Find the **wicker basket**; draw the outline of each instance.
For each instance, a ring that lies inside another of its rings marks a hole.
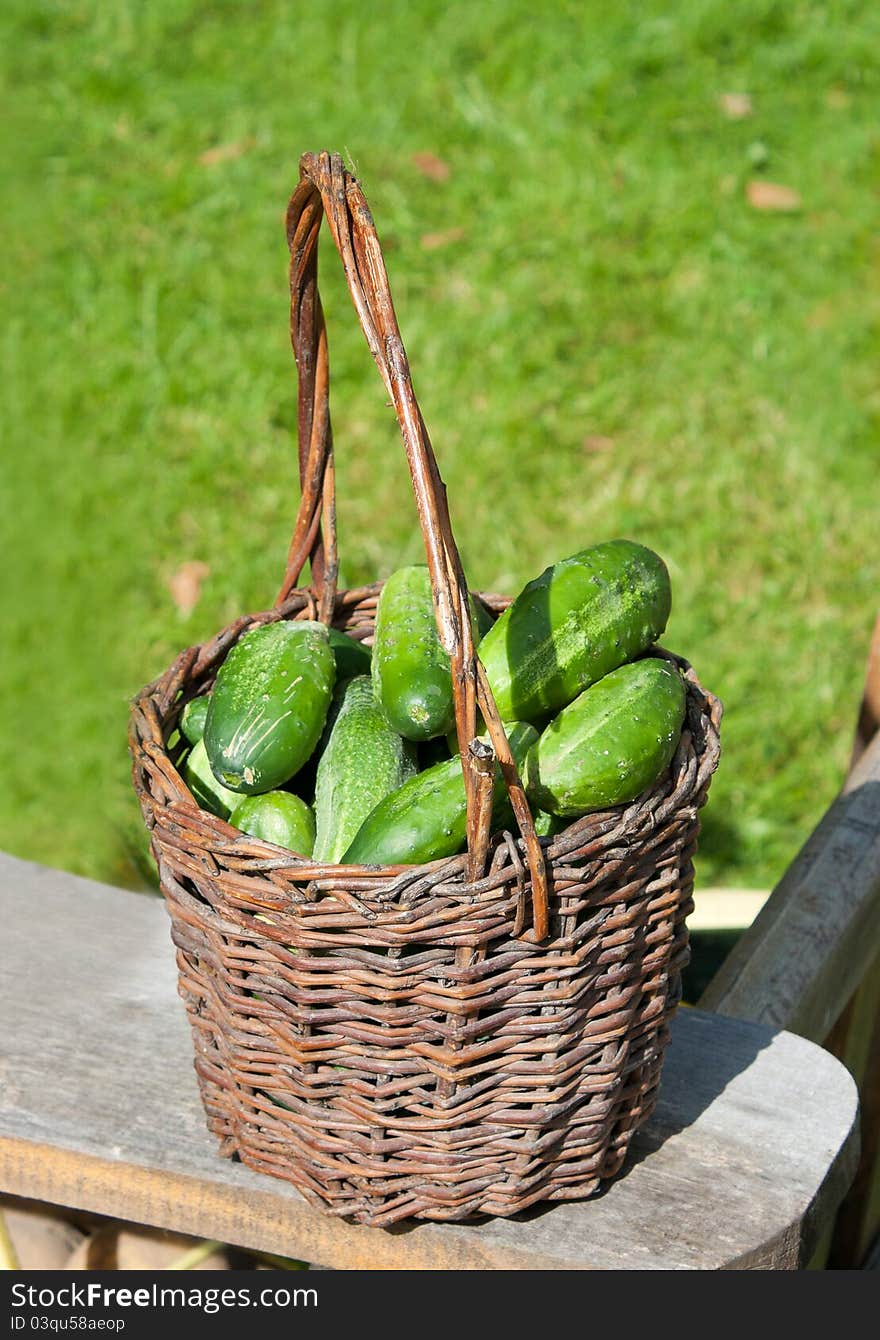
[[[207,1119],[224,1153],[294,1184],[307,1199],[363,1223],[386,1225],[407,1217],[454,1221],[480,1213],[508,1217],[538,1202],[586,1197],[620,1169],[632,1135],[653,1105],[685,961],[698,817],[718,756],[720,707],[678,657],[688,685],[688,715],[680,746],[667,774],[635,802],[577,820],[556,838],[538,840],[471,637],[464,582],[437,467],[410,381],[378,242],[364,195],[337,155],[305,156],[287,215],[291,262],[291,333],[299,374],[299,457],[302,499],[282,587],[273,610],[237,620],[205,645],[189,648],[133,705],[130,736],[134,778],[167,902]],[[468,793],[468,852],[420,867],[320,866],[247,836],[198,808],[177,771],[181,745],[172,743],[182,706],[209,686],[231,645],[251,627],[278,618],[318,618],[369,641],[380,585],[337,591],[333,454],[329,422],[326,336],[317,285],[317,239],[324,212],[341,256],[361,325],[398,414],[416,494],[442,637],[452,659],[458,729]],[[478,708],[484,715],[521,831],[489,836],[492,760],[470,747]],[[296,587],[307,559],[311,561],[311,587]],[[496,612],[508,602],[483,596]]]

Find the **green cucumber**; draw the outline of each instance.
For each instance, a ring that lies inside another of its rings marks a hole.
[[[325,624],[307,621],[280,621],[260,626],[242,637],[232,648],[218,671],[205,725],[204,741],[215,778],[237,793],[256,794],[274,790],[293,777],[311,755],[321,735],[331,698],[335,676],[335,665]]]
[[[267,793],[236,798],[238,802],[231,814],[230,823],[244,833],[307,857],[312,855],[315,837],[315,817],[310,807],[296,795],[285,791],[272,791]]]
[[[670,613],[671,595],[668,571],[661,558],[651,550],[628,540],[614,540],[591,547],[555,564],[529,583],[484,637],[479,651],[501,718],[532,720],[561,709],[591,684],[642,652],[662,634]]]
[[[356,640],[338,629],[329,628],[329,642],[334,658],[336,670],[336,685],[357,676],[370,674],[372,657],[371,649],[362,642]]]
[[[414,746],[392,730],[375,696],[370,676],[359,676],[349,681],[345,687],[317,768],[315,807],[317,830],[314,852],[315,861],[335,863],[340,860],[366,817],[382,800],[417,772]]]
[[[422,742],[448,733],[455,723],[453,691],[449,657],[441,644],[437,627],[429,570],[423,564],[397,569],[385,583],[377,607],[372,663],[372,673],[376,695],[390,724],[397,733],[414,742]],[[479,611],[477,603],[470,596],[472,633],[475,644],[479,643]]]
[[[229,817],[231,810],[238,804],[240,797],[219,783],[213,775],[203,739],[200,739],[186,757],[181,769],[181,774],[199,807],[225,819]]]
[[[190,700],[184,707],[179,718],[179,728],[182,735],[193,745],[197,744],[202,738],[210,700],[209,696],[203,695]]]
[[[532,815],[536,834],[540,837],[553,837],[563,830],[566,825],[563,819],[544,810],[534,809]]]
[[[478,599],[470,595],[472,614],[475,620],[474,631],[475,640],[479,643],[493,626],[496,621],[496,616]]]
[[[347,864],[418,864],[454,854],[461,849],[466,840],[466,797],[460,757],[456,756],[412,778],[378,804],[364,821],[343,857]],[[521,767],[527,751],[538,739],[537,731],[526,723],[514,723],[505,727],[517,766]],[[506,788],[496,764],[493,818],[493,829],[501,826],[509,819],[510,809]]]
[[[573,817],[633,800],[658,780],[671,761],[680,738],[686,707],[685,683],[676,667],[664,659],[646,658],[619,667],[585,690],[552,721],[528,753],[526,764],[527,792],[530,802],[557,816]]]

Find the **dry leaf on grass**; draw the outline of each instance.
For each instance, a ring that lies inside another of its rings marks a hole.
[[[787,186],[760,179],[755,179],[747,182],[746,193],[749,204],[754,208],[761,211],[794,212],[802,208],[802,199],[797,191]]]
[[[201,153],[198,158],[199,163],[206,166],[211,166],[222,163],[233,161],[241,157],[254,146],[255,140],[252,136],[240,140],[217,145]]]
[[[455,227],[445,231],[425,233],[420,239],[422,248],[426,250],[438,249],[464,239],[465,233],[464,228]]]
[[[444,182],[448,180],[451,174],[451,169],[445,161],[430,151],[418,152],[412,155],[412,161],[417,170],[425,177],[435,182]]]
[[[584,437],[582,444],[585,451],[589,453],[599,453],[610,450],[614,447],[614,440],[610,437],[600,434],[591,434]]]
[[[182,617],[187,617],[192,613],[199,601],[202,583],[210,575],[210,568],[205,562],[195,560],[184,562],[169,579],[168,588],[175,605]]]
[[[728,92],[720,95],[718,100],[722,111],[730,119],[737,120],[746,119],[752,115],[753,109],[751,97],[747,93]]]

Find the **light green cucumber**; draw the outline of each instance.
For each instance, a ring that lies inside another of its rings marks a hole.
[[[182,765],[181,774],[199,807],[225,819],[229,817],[231,811],[237,804],[240,799],[239,795],[226,788],[216,780],[210,766],[203,738],[195,744]]]
[[[315,837],[315,817],[310,807],[299,797],[287,791],[273,791],[263,794],[236,798],[238,803],[231,813],[230,823],[244,833],[307,857],[312,855]]]
[[[667,660],[647,657],[615,669],[585,691],[557,715],[529,751],[526,763],[527,792],[529,801],[552,814],[569,818],[632,800],[657,781],[672,760],[680,738],[686,707],[686,689],[678,669]]]
[[[181,713],[179,721],[179,728],[182,735],[193,745],[197,744],[203,737],[206,718],[210,700],[209,696],[202,695],[188,701]]]
[[[391,728],[375,696],[370,676],[358,676],[345,686],[318,764],[315,793],[315,808],[317,832],[314,850],[315,861],[335,863],[340,860],[366,817],[384,798],[417,773],[415,747]]]
[[[649,647],[665,629],[672,603],[667,567],[655,552],[631,541],[621,539],[597,544],[551,566],[526,586],[484,637],[478,651],[502,719],[536,720],[565,706],[587,687]]]
[[[462,848],[466,840],[466,797],[460,757],[456,756],[412,778],[378,804],[364,821],[342,859],[348,864],[418,864],[454,854]],[[537,731],[526,723],[514,723],[505,727],[515,761],[520,769],[529,747],[538,739]],[[505,785],[496,764],[493,818],[493,827],[497,829],[509,820],[510,808]]]
[[[223,785],[238,793],[257,794],[277,789],[296,774],[312,753],[320,737],[331,700],[335,677],[335,664],[326,626],[313,621],[281,621],[260,626],[244,636],[233,646],[218,671],[205,724],[204,742],[214,775]]]

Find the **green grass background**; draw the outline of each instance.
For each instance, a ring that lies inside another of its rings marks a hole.
[[[723,759],[707,813],[698,879],[758,885],[774,880],[833,796],[845,769],[871,626],[878,607],[878,241],[880,9],[868,3],[755,0],[559,4],[325,0],[322,4],[7,0],[0,18],[3,126],[2,209],[4,559],[0,670],[3,769],[0,845],[17,854],[109,880],[143,880],[145,840],[130,783],[125,741],[128,699],[183,647],[274,597],[295,510],[293,367],[287,339],[284,209],[303,149],[341,149],[364,183],[384,243],[400,320],[472,586],[513,591],[552,560],[600,539],[626,534],[656,548],[670,564],[676,604],[665,642],[689,657],[726,706]],[[322,289],[329,323],[344,581],[359,584],[421,557],[421,544],[397,427],[360,332],[330,247],[322,253]],[[794,214],[758,213],[746,202],[745,185],[760,175],[798,190],[804,207]],[[169,596],[168,578],[185,559],[210,565],[197,610],[182,619]],[[717,100],[731,90],[752,95],[753,115],[732,121]],[[449,165],[448,181],[425,178],[412,156],[429,150]],[[424,235],[458,231],[461,239],[426,248]]]

